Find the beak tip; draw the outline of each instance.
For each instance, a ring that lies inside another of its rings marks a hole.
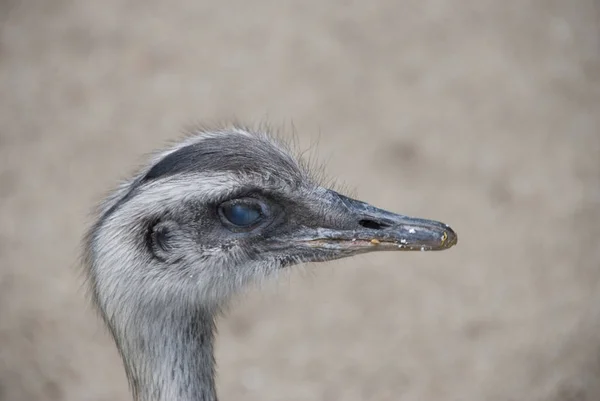
[[[446,224],[444,224],[446,229],[442,235],[441,244],[444,249],[450,248],[451,247],[457,245],[458,240],[458,236],[454,230],[449,226]]]

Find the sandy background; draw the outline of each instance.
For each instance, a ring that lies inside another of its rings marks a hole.
[[[394,400],[579,401],[600,399],[600,4],[591,0],[511,0],[245,1],[153,0],[135,1],[1,0],[0,15],[0,401],[54,400],[83,401],[129,400],[126,382],[115,348],[86,303],[77,274],[78,245],[92,207],[103,193],[141,161],[143,155],[178,135],[183,126],[195,121],[220,121],[234,117],[249,124],[267,120],[289,129],[292,120],[305,146],[319,139],[319,156],[328,162],[328,171],[356,190],[356,196],[397,212],[442,220],[459,231],[459,246],[447,252],[375,255],[297,270],[261,291],[251,291],[221,323],[218,350],[220,395],[223,400]]]

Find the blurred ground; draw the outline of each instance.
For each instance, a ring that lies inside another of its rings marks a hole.
[[[553,1],[497,0],[315,1],[134,1],[2,0],[0,8],[0,401],[56,400],[129,400],[124,374],[114,347],[84,299],[77,273],[78,242],[88,221],[87,213],[103,193],[138,164],[142,155],[178,135],[181,128],[192,121],[219,121],[234,117],[251,124],[267,119],[276,125],[294,124],[306,146],[320,137],[319,152],[332,175],[342,178],[363,199],[394,211],[446,221],[459,232],[459,246],[443,253],[376,255],[298,270],[259,293],[252,290],[221,323],[218,349],[220,397],[224,400],[407,400],[566,401],[600,400],[600,4],[589,0]]]

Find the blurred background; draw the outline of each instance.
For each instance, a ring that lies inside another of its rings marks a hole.
[[[118,181],[139,165],[145,154],[179,136],[182,128],[194,122],[220,122],[235,118],[250,125],[266,121],[291,133],[292,122],[304,147],[318,142],[318,158],[327,162],[329,174],[346,183],[359,198],[396,212],[441,220],[458,230],[459,246],[442,253],[375,254],[328,264],[297,269],[282,279],[239,299],[231,313],[221,319],[217,349],[219,394],[223,400],[375,400],[600,401],[600,4],[595,0],[433,0],[315,1],[1,0],[0,15],[0,401],[56,400],[82,401],[130,400],[125,376],[115,347],[87,302],[79,275],[79,242],[94,204]]]

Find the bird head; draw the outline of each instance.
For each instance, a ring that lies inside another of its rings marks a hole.
[[[318,183],[304,163],[292,155],[288,148],[268,135],[239,128],[231,128],[197,134],[158,155],[137,175],[125,183],[107,199],[100,209],[100,216],[86,237],[87,263],[98,303],[109,316],[133,301],[143,304],[163,306],[178,302],[218,306],[247,283],[265,278],[275,272],[299,263],[328,261],[376,251],[444,250],[456,244],[457,236],[449,226],[439,222],[392,213],[343,195]]]

